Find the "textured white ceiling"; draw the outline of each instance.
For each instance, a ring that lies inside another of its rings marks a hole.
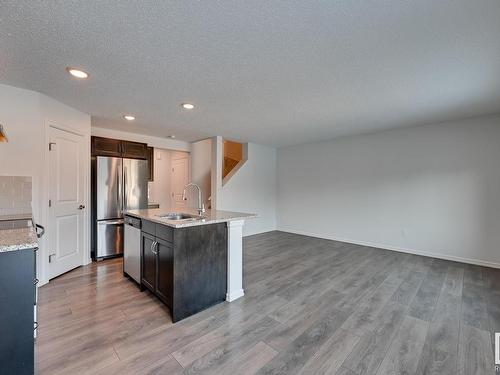
[[[215,135],[273,145],[295,144],[385,128],[443,121],[500,111],[500,0],[431,0],[257,1],[69,1],[42,1],[0,0],[0,82],[39,91],[92,115],[93,125],[159,136],[176,134],[179,139],[193,140]],[[64,70],[67,66],[82,67],[92,75],[88,81],[72,80]],[[189,112],[181,110],[178,105],[185,101],[196,103],[197,110]],[[120,118],[124,113],[133,113],[138,119],[131,123]]]

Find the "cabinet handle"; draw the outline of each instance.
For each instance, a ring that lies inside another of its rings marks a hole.
[[[155,246],[154,244],[155,248],[155,255],[158,255],[158,243],[159,242],[155,241]]]
[[[153,254],[157,255],[156,247],[158,243],[156,241],[153,241],[152,245],[151,243],[151,250]]]
[[[37,329],[39,325],[39,323],[35,321],[34,324],[34,330],[38,330]]]
[[[37,285],[39,283],[39,279],[37,278],[35,278],[34,281],[34,285]]]

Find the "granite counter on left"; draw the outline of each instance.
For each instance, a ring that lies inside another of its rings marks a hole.
[[[38,247],[38,243],[36,231],[34,227],[27,227],[29,228],[7,229],[0,230],[0,253],[5,252],[36,248]]]

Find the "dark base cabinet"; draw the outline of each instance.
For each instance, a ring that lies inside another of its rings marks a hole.
[[[36,278],[35,268],[36,264],[35,260],[36,252],[32,249],[28,249],[0,253],[0,374],[34,374],[34,317]]]
[[[157,271],[157,281],[156,294],[164,303],[172,309],[174,305],[173,303],[174,269],[174,248],[173,244],[158,238],[156,247],[158,268]]]
[[[173,228],[143,220],[142,224],[141,261],[142,285],[152,292],[171,309],[173,322],[178,321],[225,300],[226,296],[227,274],[227,229],[225,223],[202,225],[184,228]]]
[[[225,301],[227,289],[227,230],[226,223],[218,223],[220,224],[202,225],[174,230],[175,245],[174,260],[174,306],[173,313],[175,321],[185,318],[218,303]]]
[[[141,273],[142,277],[141,282],[145,287],[156,294],[157,263],[157,257],[154,251],[153,246],[156,239],[154,235],[150,235],[143,232],[141,234]]]

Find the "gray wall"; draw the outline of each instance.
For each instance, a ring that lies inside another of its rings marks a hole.
[[[211,139],[205,139],[191,144],[191,181],[197,183],[202,189],[202,198],[207,208],[208,208],[210,203],[208,200],[211,195],[211,166],[212,162],[211,157],[211,151],[212,143]],[[197,196],[194,190],[192,190],[190,203],[192,207],[197,207]]]
[[[454,122],[391,130],[370,134],[341,138],[331,141],[292,146],[278,149],[278,229],[350,242],[489,265],[500,266],[500,116],[489,116]]]

